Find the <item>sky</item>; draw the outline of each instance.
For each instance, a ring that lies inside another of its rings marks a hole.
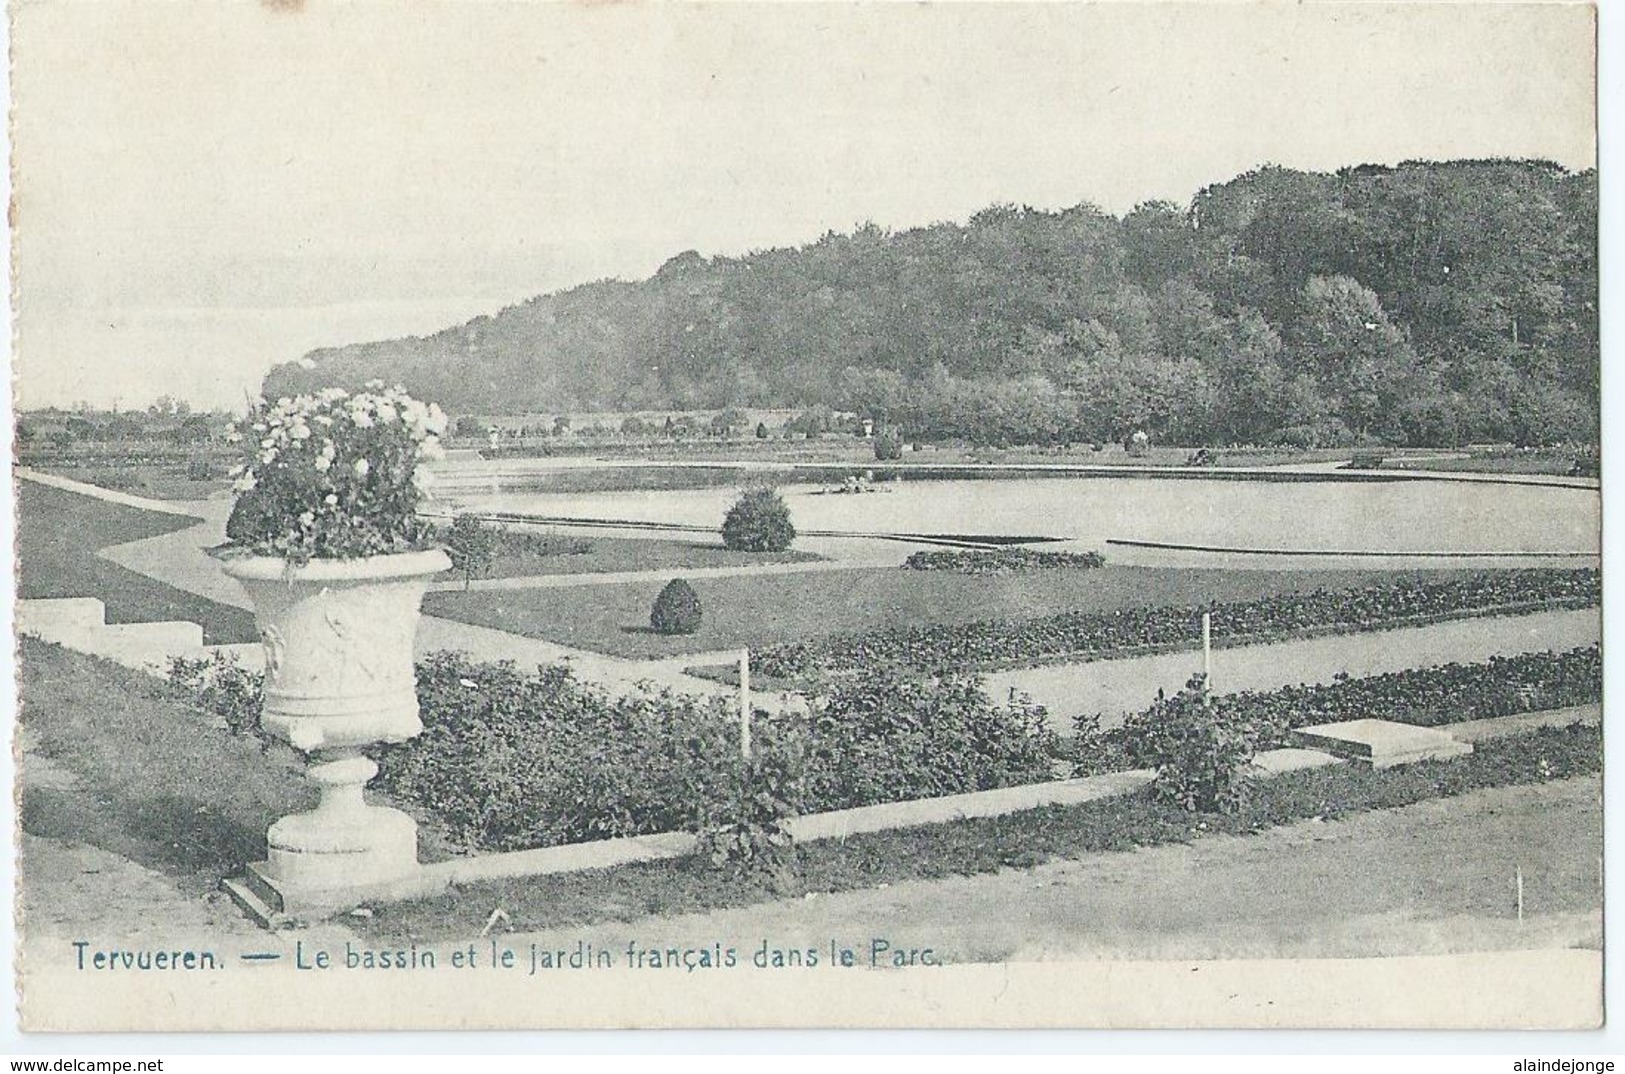
[[[1153,197],[1185,203],[1200,189],[1267,162],[1314,170],[1418,158],[1542,157],[1576,169],[1595,163],[1592,12],[1566,3],[784,4],[245,2],[18,0],[13,11],[15,382],[19,408],[86,402],[137,408],[166,393],[200,406],[242,407],[268,368],[316,347],[431,332],[544,292],[604,277],[645,278],[673,253],[738,254],[873,222],[892,229],[965,218],[997,201],[1054,209],[1088,201],[1117,214]]]

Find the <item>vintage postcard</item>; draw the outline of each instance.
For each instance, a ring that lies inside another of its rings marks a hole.
[[[17,682],[16,983],[22,1028],[31,1032],[651,1027],[1596,1028],[1604,1021],[1596,11],[1586,3],[649,4],[20,1],[11,5]]]

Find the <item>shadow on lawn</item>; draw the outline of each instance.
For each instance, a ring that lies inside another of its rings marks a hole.
[[[23,788],[20,814],[23,831],[34,836],[89,845],[122,856],[147,868],[208,887],[251,861],[263,860],[266,855],[265,827],[275,818],[267,811],[262,824],[222,815],[193,799],[177,794],[161,794],[148,798],[97,800],[83,790],[53,787]]]

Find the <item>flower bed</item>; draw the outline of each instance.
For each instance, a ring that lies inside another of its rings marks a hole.
[[[524,674],[508,663],[474,663],[461,654],[439,653],[420,661],[417,678],[425,729],[420,737],[381,752],[381,786],[400,800],[434,811],[455,840],[470,849],[509,850],[667,831],[714,831],[746,824],[768,827],[795,814],[1052,779],[1059,743],[1040,709],[991,703],[976,681],[965,677],[931,679],[880,669],[861,683],[847,683],[818,702],[810,718],[758,718],[753,729],[754,760],[747,764],[739,754],[737,713],[730,701],[638,692],[617,698],[555,666]]]
[[[615,697],[556,666],[523,673],[510,663],[478,663],[457,652],[425,656],[416,669],[425,731],[418,738],[379,750],[380,786],[398,800],[433,812],[452,843],[470,850],[513,850],[668,831],[719,832],[744,827],[769,828],[792,815],[1038,782],[1054,778],[1056,761],[1064,752],[1043,711],[1017,702],[995,705],[972,677],[925,678],[893,668],[838,686],[805,717],[756,717],[751,763],[740,757],[738,714],[730,701],[645,691]],[[225,659],[173,662],[169,681],[175,693],[224,718],[233,731],[253,731],[260,704],[261,677]]]
[[[911,554],[903,564],[904,569],[949,571],[976,576],[986,576],[1019,573],[1035,570],[1060,569],[1090,569],[1105,566],[1105,557],[1097,552],[1074,553],[1042,551],[1024,548],[1005,548],[988,550],[944,551],[921,551]]]
[[[929,671],[946,668],[988,670],[1061,660],[1082,661],[1193,647],[1199,634],[1201,613],[1211,612],[1213,641],[1230,646],[1337,631],[1382,629],[1473,616],[1509,614],[1552,608],[1594,607],[1600,603],[1600,573],[1594,569],[1484,571],[1469,577],[1438,581],[1404,580],[1388,585],[1341,590],[1323,590],[1205,606],[1130,608],[1107,613],[1068,613],[1031,619],[997,620],[886,629],[760,649],[752,655],[757,672],[777,679],[801,680],[820,672],[837,672],[896,662]]]

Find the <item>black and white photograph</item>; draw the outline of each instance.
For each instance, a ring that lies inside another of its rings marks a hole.
[[[26,1039],[65,1033],[685,1028],[1598,1030],[1604,1025],[1603,654],[1597,11],[1590,3],[649,3],[38,0],[10,5],[16,1006]]]

